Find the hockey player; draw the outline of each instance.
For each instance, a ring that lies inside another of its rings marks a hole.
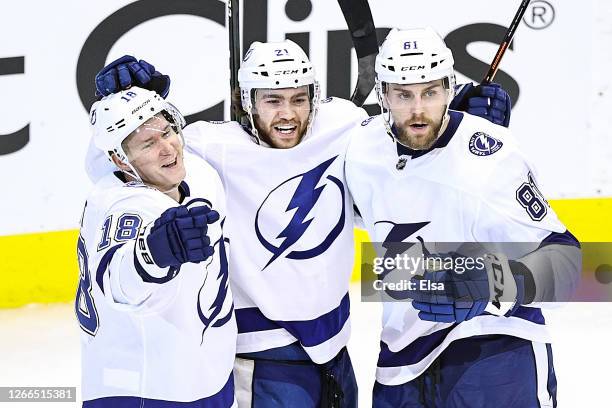
[[[178,111],[154,92],[135,87],[101,99],[93,105],[90,113],[94,145],[112,161],[116,171],[109,173],[96,184],[85,205],[78,242],[80,277],[75,306],[77,318],[82,330],[82,398],[84,407],[176,407],[229,407],[235,405],[232,369],[234,361],[237,330],[228,278],[227,251],[223,230],[225,213],[223,188],[217,173],[202,159],[183,153],[182,127],[184,123]]]
[[[354,128],[346,159],[347,183],[372,240],[383,243],[383,256],[397,255],[400,242],[417,243],[403,246],[418,255],[434,259],[451,259],[450,266],[430,266],[405,273],[416,286],[405,291],[385,292],[383,331],[373,400],[375,407],[490,407],[519,408],[556,406],[556,383],[549,337],[538,302],[566,300],[579,279],[580,254],[578,242],[561,223],[536,186],[534,173],[507,129],[466,113],[449,110],[454,82],[453,55],[436,32],[428,29],[391,30],[382,46],[376,62],[377,93],[383,113]],[[467,272],[460,269],[474,253],[482,256],[472,260],[473,267]],[[390,267],[382,275],[397,276],[398,268]],[[413,302],[390,301],[405,298]]]
[[[336,98],[319,99],[319,90],[313,67],[305,53],[295,43],[288,41],[273,43],[253,43],[246,53],[239,74],[241,105],[246,120],[243,127],[236,122],[222,123],[196,122],[185,129],[187,147],[211,163],[220,174],[227,194],[228,212],[238,224],[230,228],[234,256],[230,257],[230,278],[235,297],[238,332],[238,355],[235,370],[239,406],[268,406],[273,401],[283,407],[355,407],[357,402],[356,383],[346,347],[350,332],[348,288],[353,261],[353,240],[352,201],[347,192],[344,179],[344,159],[350,135],[346,130],[366,118],[365,112],[348,101]],[[105,68],[97,77],[97,91],[106,94],[131,83],[149,83],[167,92],[169,82],[147,62],[125,57]]]

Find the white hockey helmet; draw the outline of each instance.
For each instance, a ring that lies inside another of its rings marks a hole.
[[[271,89],[294,88],[309,86],[309,92],[311,108],[309,119],[308,130],[312,126],[320,95],[319,85],[315,78],[315,70],[306,53],[294,42],[290,40],[286,40],[279,42],[269,42],[265,43],[257,42],[252,43],[245,55],[238,73],[242,107],[248,116],[253,134],[258,137],[253,119],[255,98],[255,90],[260,89]]]
[[[110,159],[114,153],[122,161],[126,163],[131,167],[135,177],[140,179],[134,168],[129,163],[128,157],[122,146],[122,142],[133,132],[158,113],[162,113],[178,134],[182,136],[181,130],[185,125],[184,119],[178,110],[155,92],[137,87],[130,88],[107,96],[93,104],[90,111],[90,122],[93,134],[93,141],[96,147],[103,151]]]
[[[391,30],[384,41],[376,58],[375,66],[376,78],[376,91],[378,99],[388,131],[391,135],[390,113],[385,114],[384,94],[388,83],[407,84],[425,83],[436,80],[442,79],[444,87],[448,90],[447,107],[444,114],[445,118],[450,102],[454,96],[455,78],[453,65],[454,61],[451,50],[447,47],[440,35],[431,27],[401,30],[396,28]]]

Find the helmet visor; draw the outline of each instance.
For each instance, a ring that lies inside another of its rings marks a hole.
[[[129,162],[132,163],[139,161],[148,155],[156,155],[158,151],[182,149],[184,145],[184,142],[180,125],[176,123],[173,115],[166,111],[162,111],[149,119],[130,134],[124,141],[121,146],[126,155]]]
[[[426,83],[418,84],[401,84],[389,83],[384,85],[384,96],[387,107],[393,112],[406,112],[424,110],[441,107],[448,104],[449,97],[451,90],[446,87],[443,80],[437,80]]]
[[[309,113],[312,108],[313,94],[312,96],[311,86],[306,85],[296,88],[266,89],[253,89],[252,97],[253,115],[264,114],[270,111],[281,111],[284,109],[290,109],[296,111]]]

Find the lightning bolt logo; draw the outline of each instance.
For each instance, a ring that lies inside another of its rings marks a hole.
[[[469,143],[469,148],[471,153],[478,156],[488,156],[493,154],[498,151],[502,148],[503,144],[500,140],[494,138],[487,134],[483,132],[476,132],[471,136]]]
[[[314,217],[308,218],[309,212],[314,208],[327,184],[319,185],[327,169],[336,160],[337,155],[307,172],[293,177],[282,183],[270,192],[258,210],[255,221],[255,228],[258,239],[261,243],[272,255],[263,269],[267,267],[281,256],[303,236],[313,221]],[[277,247],[265,239],[259,227],[259,219],[261,209],[270,196],[282,186],[297,178],[301,179],[284,212],[295,211],[288,225],[277,235],[276,239],[284,239]],[[325,179],[330,181],[339,188],[342,198],[340,219],[332,230],[326,237],[322,243],[311,249],[304,251],[291,251],[285,257],[292,259],[305,259],[317,256],[327,249],[343,229],[345,216],[344,201],[344,188],[342,182],[332,175],[328,175]]]
[[[482,133],[479,137],[480,148],[484,151],[490,151],[490,146],[489,141],[487,136],[483,134]]]

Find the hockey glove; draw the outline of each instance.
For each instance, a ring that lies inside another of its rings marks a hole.
[[[470,319],[481,314],[485,311],[498,316],[509,316],[513,314],[524,299],[524,293],[522,276],[515,280],[506,257],[500,254],[486,255],[483,263],[472,262],[473,268],[466,268],[466,258],[456,253],[451,253],[434,256],[445,260],[449,258],[453,260],[454,269],[427,270],[423,275],[418,275],[412,278],[415,283],[415,288],[412,294],[414,308],[420,311],[418,315],[421,320],[448,323],[459,323]],[[461,269],[461,274],[458,270],[457,265],[465,265]]]
[[[101,97],[127,89],[133,86],[139,86],[156,92],[164,98],[169,94],[170,78],[156,71],[154,66],[143,60],[138,61],[134,56],[125,55],[104,67],[95,77],[96,89],[96,96]]]
[[[146,246],[155,264],[159,267],[164,268],[169,266],[176,267],[188,262],[197,263],[204,261],[213,254],[214,250],[207,235],[208,224],[216,222],[219,218],[219,213],[206,206],[200,206],[189,208],[185,206],[178,206],[166,210],[143,235],[146,235]]]
[[[460,85],[456,87],[456,96],[451,102],[449,109],[463,111],[473,115],[483,117],[491,122],[505,127],[509,127],[511,112],[511,99],[507,93],[499,84],[493,83],[486,85],[473,86],[469,83],[464,85]]]

